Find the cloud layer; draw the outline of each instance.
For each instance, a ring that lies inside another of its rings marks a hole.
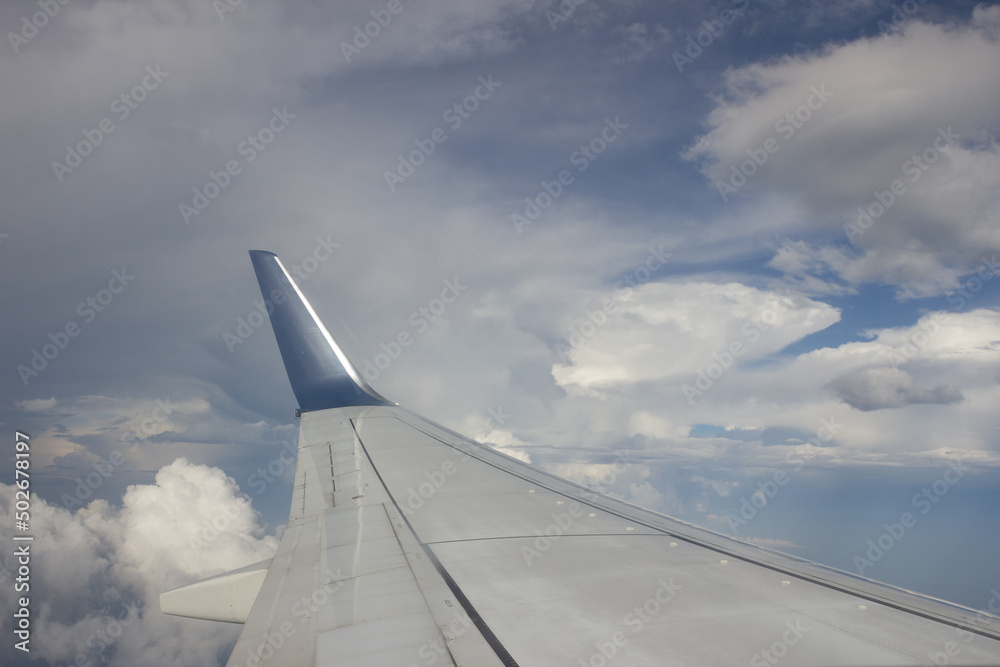
[[[216,662],[220,646],[236,640],[237,627],[169,616],[159,613],[158,593],[228,570],[238,563],[249,564],[271,557],[278,546],[274,536],[266,536],[258,515],[232,479],[221,470],[178,459],[156,473],[156,484],[130,486],[118,508],[98,499],[73,513],[36,498],[31,507],[32,525],[38,528],[32,548],[30,606],[33,615],[32,654],[50,664],[78,664],[139,665],[210,664]],[[14,523],[13,488],[5,484],[0,499],[1,533],[9,543]],[[3,596],[4,633],[11,635],[14,600]],[[7,642],[2,649],[6,664],[15,664],[22,656]],[[9,557],[2,572],[6,586],[15,577],[16,565]]]
[[[994,254],[1000,246],[996,223],[1000,212],[996,194],[1000,181],[1000,154],[995,135],[1000,89],[975,74],[983,63],[1000,59],[1000,15],[996,7],[977,6],[969,23],[928,24],[914,18],[893,33],[827,46],[820,51],[737,68],[726,73],[723,96],[705,121],[710,129],[685,152],[686,159],[697,161],[720,195],[726,199],[753,192],[778,192],[797,204],[809,227],[842,230],[850,245],[838,253],[820,245],[807,253],[849,283],[884,282],[896,286],[904,296],[930,296],[958,286],[960,277],[975,268],[983,254]]]

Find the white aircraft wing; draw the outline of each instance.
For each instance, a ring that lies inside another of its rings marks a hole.
[[[270,318],[301,413],[298,461],[288,526],[273,559],[161,595],[163,612],[245,624],[228,665],[334,666],[557,665],[600,667],[611,665],[995,665],[1000,664],[1000,620],[988,614],[936,600],[729,538],[597,493],[494,451],[395,405],[375,393],[348,360],[274,254],[250,252],[263,295],[277,304]]]

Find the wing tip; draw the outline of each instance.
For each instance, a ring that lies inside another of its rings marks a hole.
[[[267,300],[269,296],[279,292],[281,300],[267,301],[269,317],[293,391],[303,412],[340,407],[363,405],[394,405],[373,389],[347,356],[323,323],[275,253],[261,250],[249,250],[263,297]]]

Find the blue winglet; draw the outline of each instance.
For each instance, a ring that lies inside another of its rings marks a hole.
[[[343,352],[276,255],[268,251],[252,250],[250,254],[263,297],[274,306],[268,309],[271,323],[292,389],[303,412],[349,406],[392,404],[372,389]]]

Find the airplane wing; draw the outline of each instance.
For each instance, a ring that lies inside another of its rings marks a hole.
[[[615,665],[989,665],[1000,665],[1000,619],[748,544],[592,491],[497,452],[387,401],[373,390],[351,364],[274,253],[250,251],[262,293],[277,305],[269,316],[301,413],[298,460],[288,525],[274,558],[161,595],[161,609],[167,613],[245,624],[228,666],[315,666],[565,665],[588,667]]]

